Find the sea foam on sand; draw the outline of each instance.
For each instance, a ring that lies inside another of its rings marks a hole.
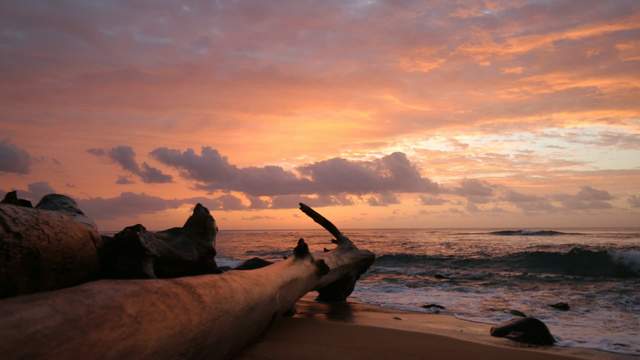
[[[519,359],[524,360],[547,359],[629,359],[635,357],[586,349],[555,347],[536,347],[524,345],[507,340],[489,337],[489,325],[460,320],[451,316],[392,311],[369,305],[355,303],[337,304],[324,304],[315,302],[310,294],[297,303],[297,312],[295,317],[278,320],[260,341],[245,350],[238,358],[243,360],[266,359],[399,359]]]

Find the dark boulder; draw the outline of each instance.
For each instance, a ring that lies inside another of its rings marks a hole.
[[[184,226],[157,232],[148,231],[145,227],[139,224],[127,227],[106,242],[100,252],[100,260],[104,276],[116,278],[167,278],[220,272],[215,261],[215,239],[218,230],[214,219],[203,205],[197,204]]]
[[[421,306],[423,307],[421,308],[432,310],[442,310],[446,309],[445,306],[444,306],[437,304],[426,304]]]
[[[72,216],[80,215],[84,216],[85,215],[79,208],[76,202],[71,198],[65,195],[59,194],[54,193],[43,196],[36,206],[37,209],[44,210],[58,211],[66,213]]]
[[[553,236],[564,235],[568,235],[571,233],[567,233],[551,230],[504,230],[500,231],[495,231],[488,233],[492,235],[507,236]]]
[[[33,207],[31,202],[27,200],[18,198],[17,193],[16,191],[13,191],[6,193],[4,198],[3,199],[0,203],[31,208]]]
[[[245,261],[234,269],[235,270],[251,270],[260,268],[265,267],[272,264],[272,262],[263,259],[258,257],[254,257]]]
[[[557,310],[563,311],[567,311],[570,310],[570,306],[568,303],[562,302],[557,302],[559,303],[549,304],[549,306]]]
[[[61,212],[74,218],[74,220],[89,226],[97,230],[97,226],[93,220],[86,216],[73,199],[65,195],[57,194],[48,194],[41,199],[36,206],[36,209]]]
[[[556,342],[546,325],[541,321],[535,318],[529,317],[515,319],[504,323],[503,323],[491,328],[490,332],[491,336],[498,337],[504,337],[512,340],[529,344],[540,345],[552,345]]]

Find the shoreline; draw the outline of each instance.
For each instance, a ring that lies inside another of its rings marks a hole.
[[[296,303],[296,313],[293,317],[278,319],[262,338],[239,354],[236,359],[244,360],[285,359],[289,358],[319,360],[324,359],[408,359],[435,358],[460,359],[477,358],[534,360],[539,359],[640,359],[640,357],[585,348],[553,346],[549,347],[522,344],[507,339],[491,337],[489,331],[491,325],[459,319],[451,315],[401,311],[350,301],[342,304],[328,304],[315,302],[309,293]]]

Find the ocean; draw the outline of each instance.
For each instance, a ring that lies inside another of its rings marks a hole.
[[[400,310],[449,314],[461,319],[492,324],[511,319],[515,310],[543,320],[557,339],[559,345],[591,348],[620,353],[640,355],[640,229],[565,229],[554,231],[506,231],[479,229],[345,229],[344,233],[361,248],[373,251],[377,257],[372,267],[363,275],[351,297],[360,302]],[[303,237],[314,251],[321,251],[324,247],[331,248],[330,235],[321,229],[312,230],[221,231],[217,237],[218,265],[234,265],[254,256],[277,261],[290,254],[298,239]],[[569,303],[569,311],[558,310],[548,305],[561,302]],[[427,304],[441,305],[446,309],[422,308]]]

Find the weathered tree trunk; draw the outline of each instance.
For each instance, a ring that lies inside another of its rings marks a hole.
[[[343,301],[351,294],[360,275],[365,272],[374,261],[374,256],[361,256],[354,259],[350,254],[363,252],[358,250],[351,240],[343,234],[335,225],[308,206],[301,203],[299,209],[306,214],[319,224],[336,238],[331,242],[337,244],[337,248],[332,251],[314,254],[314,257],[319,260],[323,260],[331,269],[340,269],[343,271],[334,271],[328,274],[320,280],[314,289],[319,293],[318,300],[323,301]]]
[[[99,270],[97,247],[101,239],[95,226],[82,214],[71,214],[65,211],[52,211],[4,204],[0,204],[0,298],[76,285],[96,278]]]
[[[207,275],[159,280],[104,280],[62,290],[0,300],[0,353],[6,358],[152,358],[157,359],[190,358],[222,359],[230,357],[259,336],[277,318],[289,310],[300,297],[314,289],[322,290],[343,279],[352,279],[363,272],[373,262],[374,256],[371,252],[357,249],[348,239],[337,237],[338,249],[313,257],[301,239],[292,256],[285,260],[256,270],[232,271],[219,275]],[[354,284],[340,287],[343,295],[349,293]]]

